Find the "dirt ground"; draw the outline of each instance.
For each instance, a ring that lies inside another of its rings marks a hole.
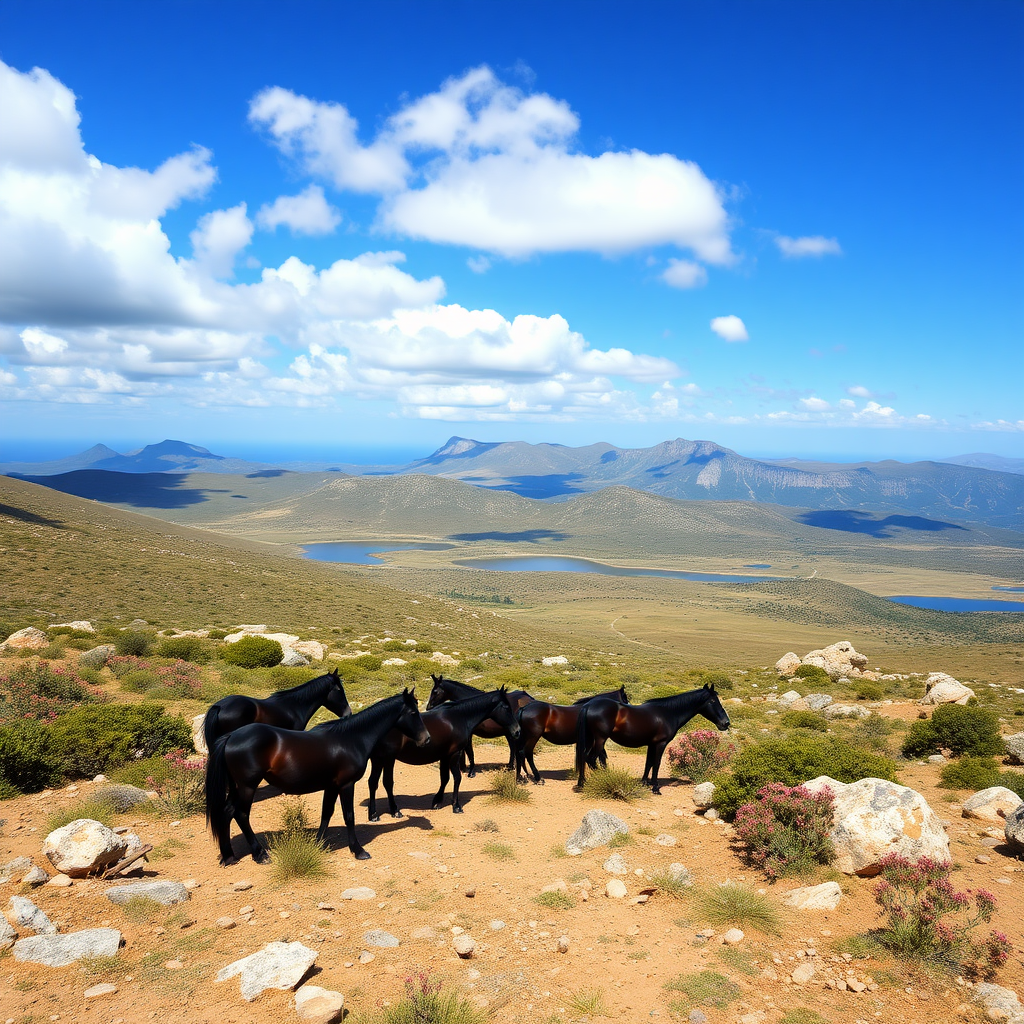
[[[127,942],[113,962],[55,969],[16,963],[9,953],[0,957],[0,1022],[73,1021],[123,1024],[158,1019],[167,1024],[296,1020],[292,992],[267,992],[250,1005],[240,998],[237,979],[215,984],[218,969],[274,940],[299,940],[320,952],[310,982],[343,992],[353,1022],[402,997],[405,979],[422,972],[456,981],[499,1023],[581,1019],[580,992],[599,988],[609,1020],[687,1019],[668,1005],[680,995],[663,987],[677,975],[711,969],[734,979],[741,993],[726,1009],[702,1008],[710,1021],[779,1021],[795,1007],[808,1007],[835,1024],[878,1021],[933,1024],[980,1019],[954,980],[915,974],[888,959],[833,961],[837,944],[876,925],[871,880],[836,876],[846,893],[835,912],[788,913],[780,902],[785,892],[808,881],[786,880],[770,887],[731,850],[730,827],[695,815],[688,784],[671,781],[661,795],[627,803],[584,800],[564,777],[572,751],[549,747],[537,753],[547,784],[530,788],[530,804],[495,804],[489,795],[489,769],[464,784],[465,814],[428,808],[437,783],[436,767],[397,766],[396,790],[405,819],[366,823],[365,781],[357,787],[359,833],[373,859],[356,863],[345,847],[340,811],[332,829],[331,877],[276,886],[269,869],[246,858],[230,868],[218,867],[215,847],[200,816],[178,821],[130,812],[120,818],[163,855],[145,865],[144,877],[196,881],[191,901],[141,920],[103,898],[109,882],[79,881],[69,888],[41,886],[29,894],[63,931],[106,925],[121,929]],[[1024,993],[1024,867],[1001,846],[991,851],[980,845],[983,825],[961,819],[960,808],[936,788],[938,768],[911,764],[900,779],[923,794],[947,826],[959,887],[986,887],[1000,899],[995,924],[1017,947],[998,982]],[[686,865],[700,887],[732,880],[766,892],[782,913],[782,935],[762,935],[751,927],[737,948],[697,936],[708,927],[691,895],[678,900],[658,891],[639,904],[647,876],[675,861]],[[24,854],[38,862],[48,814],[89,796],[92,783],[77,788],[19,798],[0,804],[0,863]],[[625,818],[634,841],[568,858],[561,846],[592,806]],[[612,851],[620,853],[628,866],[626,899],[607,898],[602,864]],[[278,830],[285,798],[260,800],[252,811],[256,832]],[[879,988],[858,994],[826,989],[823,981],[849,972],[873,979]],[[562,878],[575,905],[553,910],[535,901],[542,888]],[[811,950],[818,974],[804,987],[786,983],[789,974]],[[465,929],[478,943],[472,959],[461,960],[452,949],[453,928]],[[400,939],[398,948],[370,949],[362,935],[380,927]],[[478,760],[491,769],[503,760],[503,747],[477,744]],[[84,990],[105,980],[117,984],[117,994],[85,1001]],[[341,901],[340,893],[353,885],[373,888],[371,901]],[[615,748],[611,763],[640,769],[639,759]],[[513,859],[496,860],[486,844],[507,844]],[[310,820],[317,820],[319,796],[305,799]],[[230,930],[214,925],[224,915],[237,922]],[[21,886],[0,886],[3,903]],[[654,842],[659,833],[675,838],[674,847]],[[568,953],[557,951],[562,935],[569,937]],[[991,864],[974,863],[980,853],[991,856]],[[358,957],[369,948],[374,958],[363,964]]]

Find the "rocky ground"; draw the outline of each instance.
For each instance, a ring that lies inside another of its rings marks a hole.
[[[849,944],[876,924],[871,881],[826,870],[813,879],[785,880],[771,887],[743,864],[730,845],[731,826],[696,814],[690,785],[671,782],[662,795],[632,803],[584,800],[564,777],[571,751],[548,747],[537,755],[548,784],[530,788],[530,804],[495,804],[488,794],[489,771],[464,784],[465,814],[428,810],[437,769],[398,766],[396,791],[408,817],[367,824],[365,807],[357,807],[360,832],[373,860],[357,863],[342,845],[342,828],[332,829],[331,877],[276,885],[269,869],[250,860],[222,869],[201,816],[178,821],[136,811],[117,819],[156,848],[136,878],[184,881],[190,899],[168,907],[116,905],[105,894],[118,883],[78,879],[70,885],[0,885],[5,911],[12,895],[28,896],[62,932],[103,927],[119,929],[126,943],[115,956],[55,968],[16,962],[9,952],[0,958],[0,1021],[244,1022],[297,1019],[293,991],[266,991],[250,1004],[242,999],[238,978],[215,982],[221,968],[274,942],[299,942],[318,954],[306,984],[343,993],[354,1022],[403,997],[405,980],[421,973],[452,979],[498,1022],[576,1020],[587,1016],[586,994],[599,989],[608,1020],[687,1019],[691,1012],[665,984],[681,976],[710,969],[734,981],[739,994],[724,1008],[700,1007],[707,1020],[772,1024],[802,1006],[837,1024],[878,1021],[935,1022],[984,1019],[967,986],[952,977],[924,974]],[[939,767],[913,764],[905,767],[900,781],[921,793],[946,824],[959,887],[987,887],[1000,899],[994,925],[1007,933],[1017,949],[997,981],[1024,992],[1024,865],[935,785]],[[87,799],[93,783],[17,799],[0,804],[0,864],[21,855],[47,867],[40,852],[49,814]],[[701,917],[696,891],[730,880],[764,892],[781,913],[781,935],[765,935],[746,925],[741,939]],[[563,846],[586,812],[596,806],[627,821],[632,841],[567,857]],[[834,911],[795,911],[782,898],[797,886],[837,880],[844,895]],[[678,899],[649,888],[650,876],[674,863],[683,863],[697,885]],[[257,832],[278,830],[284,797],[258,801],[252,817]],[[481,760],[497,767],[503,748],[477,745]],[[612,762],[639,769],[640,760],[616,748]],[[604,866],[613,853],[621,856],[626,874],[611,874]],[[611,879],[624,883],[624,897],[606,895]],[[307,814],[315,821],[320,799],[308,797]],[[915,709],[894,704],[886,713],[909,716]]]

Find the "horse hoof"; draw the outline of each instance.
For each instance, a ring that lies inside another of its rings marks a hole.
[[[270,858],[269,853],[264,850],[253,854],[253,862],[260,864],[265,864],[269,862]]]
[[[364,849],[360,849],[354,852],[355,859],[360,860],[367,860],[371,859],[371,855]]]
[[[462,807],[453,805],[453,813],[459,814],[464,813]]]
[[[399,811],[394,811],[391,816],[397,819],[404,818],[403,812]]]
[[[226,858],[222,857],[220,860],[220,865],[224,867],[231,866],[239,863],[239,858],[233,856]]]
[[[440,809],[443,805],[443,801],[436,801],[431,804],[431,809],[434,810]]]
[[[466,774],[467,778],[471,779],[476,777],[476,771],[471,771]]]
[[[381,817],[378,813],[377,815],[372,815],[368,816],[368,821],[373,822],[379,822]]]
[[[539,785],[541,786],[545,785],[545,780],[542,778],[537,778],[535,781],[535,785]]]

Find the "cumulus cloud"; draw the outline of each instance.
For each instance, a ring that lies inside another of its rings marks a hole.
[[[869,399],[873,397],[873,393],[867,388],[861,385],[856,385],[847,387],[846,391],[849,395],[857,397]]]
[[[681,289],[700,287],[706,284],[708,278],[706,268],[692,261],[672,258],[668,261],[669,265],[661,275],[661,279],[670,286]]]
[[[783,235],[775,235],[775,243],[784,257],[789,259],[810,258],[820,258],[827,255],[842,255],[842,250],[838,241],[834,238],[829,238],[822,236],[815,236],[791,237]]]
[[[281,226],[286,226],[295,234],[315,236],[331,234],[341,222],[341,212],[328,203],[321,187],[315,184],[309,186],[296,196],[280,196],[271,204],[262,205],[257,214],[257,223],[261,229],[272,231]]]
[[[305,171],[343,189],[380,195],[380,225],[402,236],[464,246],[514,257],[552,251],[591,251],[607,254],[666,244],[689,250],[703,261],[725,265],[733,260],[722,192],[695,163],[667,154],[609,151],[592,156],[576,150],[580,121],[565,101],[540,93],[525,93],[500,81],[488,67],[480,67],[445,82],[438,91],[408,102],[392,116],[366,146],[358,140],[358,125],[342,104],[314,100],[279,87],[264,90],[251,101],[250,119]]]
[[[800,399],[800,404],[806,409],[813,411],[823,411],[831,408],[830,403],[823,399],[814,396]]]
[[[195,264],[201,271],[218,278],[232,276],[235,258],[251,242],[254,226],[247,216],[246,204],[242,203],[232,208],[214,211],[203,216],[190,236],[193,247]]]
[[[478,255],[467,258],[467,266],[473,273],[480,274],[486,273],[491,267],[491,261],[485,255]]]
[[[742,319],[735,315],[727,315],[713,318],[710,323],[711,330],[724,340],[731,343],[748,341],[749,337],[747,329]]]

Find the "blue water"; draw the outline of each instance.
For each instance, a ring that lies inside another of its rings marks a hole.
[[[746,583],[778,578],[774,577],[728,574],[698,573],[678,570],[647,568],[633,568],[609,565],[581,558],[561,556],[500,557],[460,560],[457,564],[472,568],[503,571],[535,571],[589,573],[616,576],[653,576],[701,582],[721,582]]]
[[[993,586],[991,589],[995,591],[1019,593],[1024,593],[1024,586]]]
[[[888,599],[894,602],[932,610],[938,610],[950,612],[997,612],[1024,613],[1024,601],[1006,601],[982,599],[904,596],[895,596]]]
[[[313,560],[351,564],[378,565],[385,563],[383,559],[376,556],[370,552],[384,553],[402,550],[426,550],[433,551],[450,549],[455,545],[440,543],[395,543],[382,541],[374,543],[353,542],[331,543],[312,543],[302,547],[302,557]]]
[[[747,564],[743,565],[744,568],[759,569],[768,569],[772,567],[771,564],[762,564],[756,563],[754,564]]]

